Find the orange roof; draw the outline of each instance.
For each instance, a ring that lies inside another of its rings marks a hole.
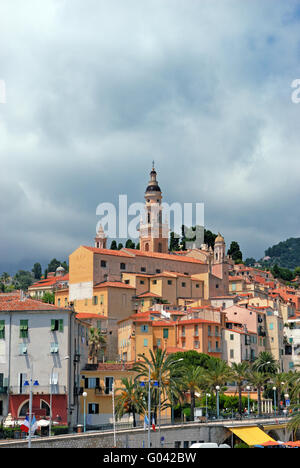
[[[132,258],[132,255],[131,255],[127,253],[122,250],[118,250],[104,249],[96,248],[88,246],[81,246],[88,250],[94,253],[98,254],[115,256],[119,256],[123,257]]]
[[[100,319],[98,320],[106,319],[107,321],[108,317],[101,315],[99,315],[95,313],[77,313],[76,316],[76,318],[81,319]]]
[[[104,283],[99,283],[94,286],[94,288],[100,288],[113,287],[131,289],[136,289],[135,287],[125,283],[119,282],[102,282]]]
[[[246,281],[246,278],[238,276],[230,276],[228,277],[229,281]]]
[[[137,298],[152,297],[156,297],[160,298],[161,296],[151,292],[145,292],[147,293],[143,293],[137,296]]]
[[[52,304],[44,303],[40,301],[27,298],[27,297],[21,300],[20,296],[4,296],[0,295],[0,311],[55,311],[60,312],[68,310],[64,308],[60,308]]]
[[[41,288],[54,285],[57,283],[62,282],[68,282],[69,280],[69,274],[67,274],[63,276],[54,277],[56,276],[41,280],[31,285],[28,289],[35,288]]]
[[[132,253],[132,255],[139,256],[161,259],[183,262],[202,264],[204,264],[205,263],[201,261],[193,258],[184,256],[184,259],[180,256],[172,254],[168,254],[155,252],[146,252],[138,250],[126,248],[122,250],[126,252]]]
[[[220,327],[220,322],[213,321],[202,319],[185,319],[187,320],[182,320],[179,322],[176,323],[179,325],[198,324],[203,323],[219,325]]]

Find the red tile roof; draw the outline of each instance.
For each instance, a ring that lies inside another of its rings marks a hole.
[[[180,256],[172,254],[167,254],[155,252],[146,252],[138,250],[131,249],[125,248],[127,249],[123,249],[123,251],[131,253],[132,255],[146,257],[169,260],[183,262],[202,264],[204,264],[205,263],[201,261],[193,258],[184,256],[184,259]]]
[[[27,298],[27,297],[22,300],[19,296],[8,296],[4,295],[4,296],[0,294],[0,311],[55,311],[60,312],[68,310],[64,308],[60,308],[54,305],[45,303],[35,300]]]
[[[77,313],[76,316],[76,318],[81,319],[96,319],[100,320],[104,319],[107,320],[108,318],[106,316],[94,313]]]
[[[162,296],[153,293],[151,292],[145,292],[147,293],[143,293],[137,296],[137,298],[154,297],[159,298]]]
[[[136,289],[135,287],[125,283],[119,282],[101,282],[103,283],[98,283],[93,287],[96,288],[103,288],[110,287],[121,288],[132,289]]]

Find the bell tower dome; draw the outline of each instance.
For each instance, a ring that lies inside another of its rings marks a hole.
[[[145,215],[140,225],[140,249],[143,251],[167,253],[168,251],[168,237],[169,231],[167,223],[162,223],[162,208],[161,204],[162,200],[162,193],[157,181],[157,173],[154,166],[154,160],[150,174],[150,180],[148,183],[145,193]]]

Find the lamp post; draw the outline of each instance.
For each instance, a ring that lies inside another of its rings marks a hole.
[[[33,392],[32,388],[33,386],[37,386],[40,384],[39,383],[36,379],[33,383],[33,364],[31,364],[30,379],[29,381],[25,381],[24,384],[24,386],[29,386],[29,427],[28,444],[28,448],[31,448],[31,444],[32,426],[32,408]]]
[[[220,386],[217,385],[216,388],[217,404],[217,419],[219,419],[219,394]]]
[[[246,389],[248,393],[248,417],[250,417],[250,391],[251,387],[249,386],[247,386]]]
[[[116,449],[116,428],[115,411],[115,384],[113,379],[112,388],[112,399],[113,417],[113,424],[114,442],[114,446]]]
[[[273,387],[274,397],[274,408],[275,418],[276,416],[276,390],[277,390],[275,386]]]
[[[207,393],[206,394],[206,419],[208,419],[208,397],[211,397],[211,394]]]
[[[285,442],[287,442],[287,425],[288,415],[288,411],[287,406],[289,406],[289,401],[288,403],[289,395],[287,392],[285,395],[284,393],[285,401],[285,411],[286,417],[285,434]]]
[[[86,404],[87,392],[83,392],[82,397],[83,395],[84,401],[84,432],[86,432]]]

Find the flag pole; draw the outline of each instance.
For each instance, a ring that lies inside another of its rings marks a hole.
[[[31,448],[31,434],[32,416],[32,386],[33,370],[33,366],[31,363],[30,378],[30,385],[29,389],[30,393],[29,404],[29,429],[28,444],[28,448]]]

